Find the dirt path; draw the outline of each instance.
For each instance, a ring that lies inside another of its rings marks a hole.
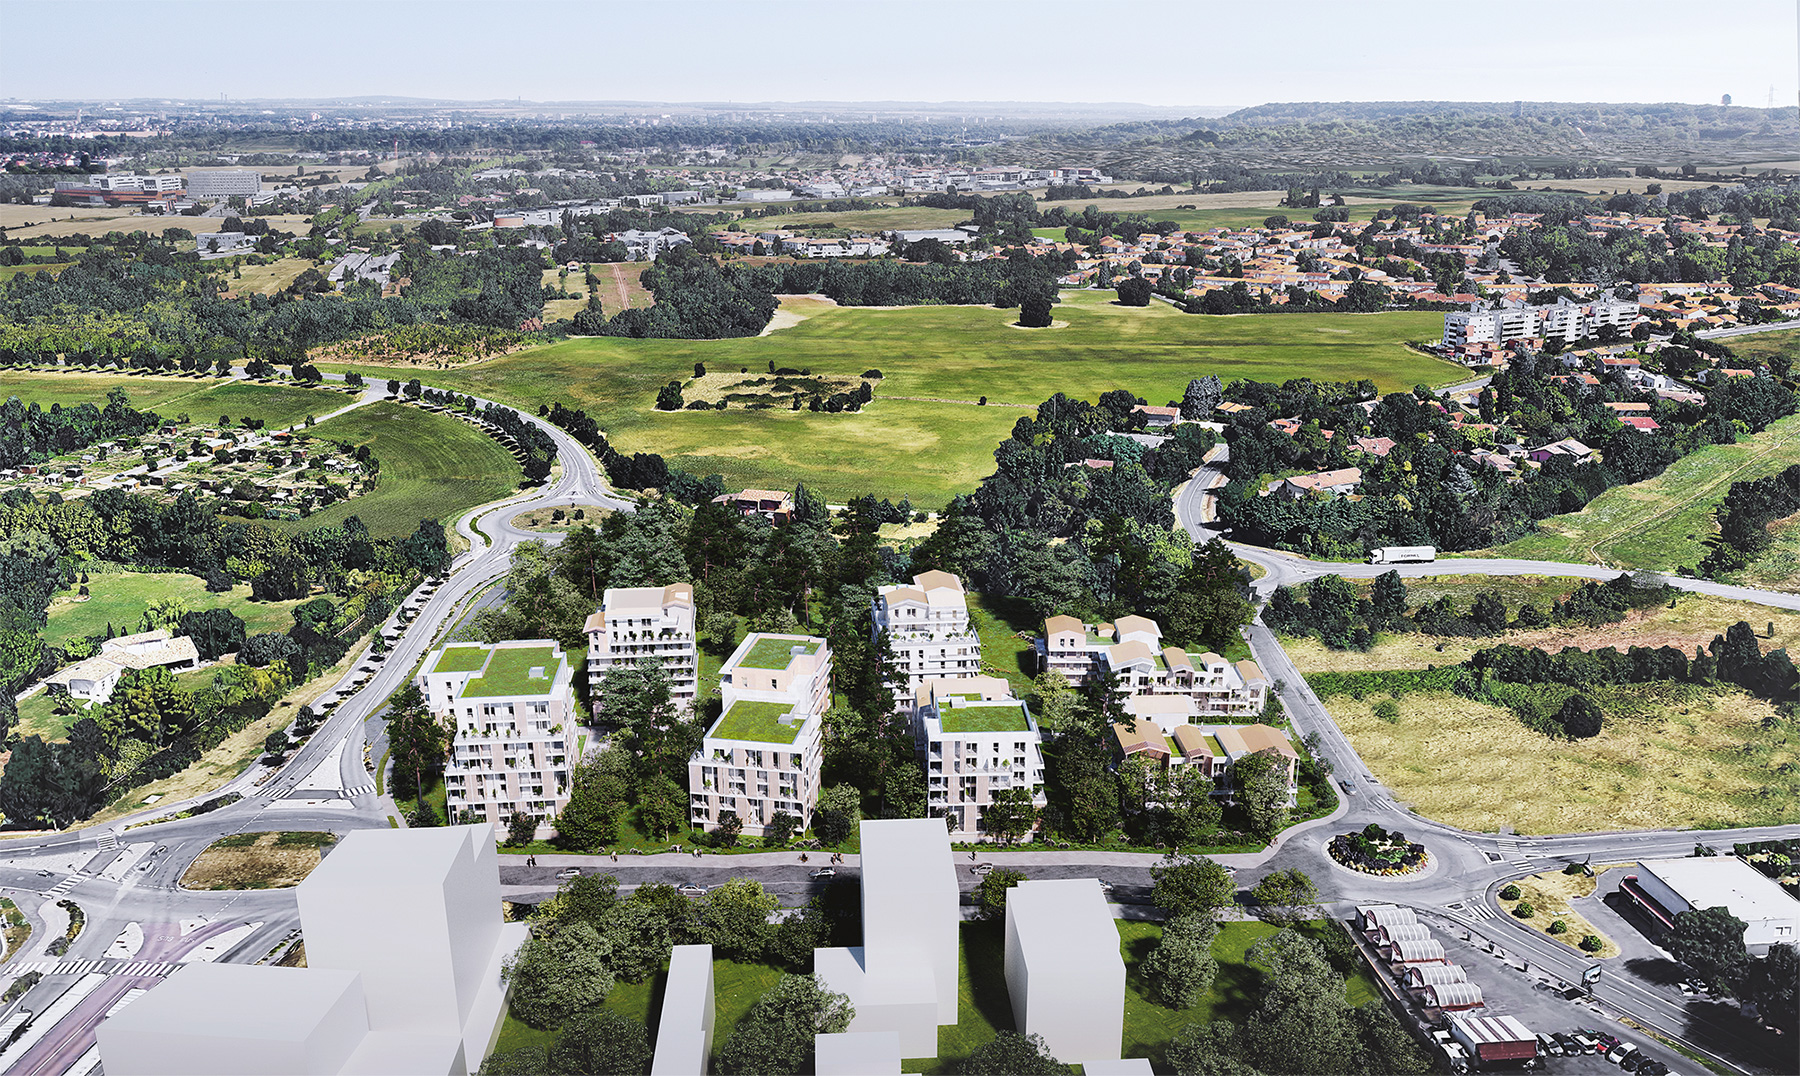
[[[616,289],[618,300],[617,310],[621,311],[630,307],[630,300],[625,279],[623,275],[623,263],[612,263],[608,267],[612,281]]]

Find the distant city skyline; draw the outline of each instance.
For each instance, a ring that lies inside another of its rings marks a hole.
[[[1173,109],[1216,110],[1271,102],[1409,100],[1717,103],[1723,93],[1742,106],[1793,105],[1797,86],[1795,5],[1783,0],[1740,0],[1697,7],[1686,0],[1648,0],[1596,20],[1565,3],[1531,0],[1503,9],[1453,7],[1429,0],[1400,0],[1360,6],[1299,0],[1274,8],[1222,3],[1139,3],[1117,8],[1050,0],[902,0],[859,3],[783,0],[605,3],[380,0],[252,3],[90,0],[0,0],[5,62],[0,68],[0,100],[287,99],[382,96],[454,100],[734,102],[1128,102]]]

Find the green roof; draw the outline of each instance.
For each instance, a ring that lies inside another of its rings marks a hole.
[[[461,696],[468,698],[548,693],[557,672],[557,663],[552,646],[497,648],[493,650],[482,675],[470,679]],[[531,679],[530,669],[542,666],[545,671],[543,679]]]
[[[756,640],[739,663],[739,667],[776,670],[786,670],[792,659],[792,649],[800,646],[807,655],[818,653],[821,640],[796,637],[772,637],[764,636]]]
[[[708,734],[713,738],[783,744],[793,744],[805,722],[797,719],[790,724],[783,724],[780,719],[794,710],[793,704],[745,700],[738,700],[725,710]]]
[[[462,645],[445,648],[433,672],[440,673],[470,672],[480,670],[486,662],[488,651],[486,647],[475,645]]]
[[[1226,758],[1227,756],[1225,751],[1215,735],[1207,734],[1204,739],[1207,748],[1213,758]]]
[[[992,702],[940,708],[939,717],[942,728],[946,733],[1025,732],[1030,730],[1022,704],[1015,700],[997,700]]]

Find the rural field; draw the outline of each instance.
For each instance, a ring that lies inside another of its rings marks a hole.
[[[227,278],[226,283],[233,295],[240,296],[254,294],[273,295],[289,287],[307,268],[314,267],[316,263],[310,259],[297,257],[287,257],[262,265],[253,265],[240,261],[238,278]]]
[[[216,422],[221,415],[228,415],[235,423],[245,417],[263,419],[273,430],[303,421],[308,414],[323,414],[347,405],[351,397],[332,392],[293,385],[265,385],[208,378],[204,379],[55,372],[7,371],[0,392],[47,409],[54,403],[71,406],[86,402],[104,407],[108,391],[116,387],[124,388],[133,409],[151,410],[168,419],[186,411],[194,422]]]
[[[1740,691],[1671,683],[1599,687],[1588,693],[1607,715],[1600,735],[1580,741],[1555,740],[1527,729],[1510,710],[1446,693],[1409,694],[1398,700],[1399,720],[1390,723],[1373,715],[1374,699],[1332,698],[1328,708],[1374,774],[1421,815],[1470,830],[1492,832],[1510,824],[1520,833],[1537,834],[1673,827],[1720,828],[1774,824],[1791,819],[1792,805],[1800,795],[1800,748],[1763,730],[1763,720],[1779,720],[1773,707]]]
[[[183,875],[180,884],[183,888],[201,890],[241,890],[287,888],[298,885],[317,867],[336,838],[331,832],[303,831],[237,833],[220,839],[201,852]]]
[[[151,601],[182,601],[192,612],[225,607],[245,621],[247,634],[286,630],[293,625],[291,610],[300,602],[251,602],[249,585],[241,583],[228,592],[208,593],[201,578],[181,573],[93,572],[89,577],[90,597],[84,601],[67,591],[53,597],[43,638],[49,645],[62,646],[72,640],[104,631],[110,623],[121,635],[137,631],[140,619]]]
[[[718,341],[587,339],[569,340],[434,374],[432,383],[534,410],[555,400],[590,411],[621,452],[657,452],[692,473],[722,473],[730,485],[790,487],[798,479],[836,501],[871,490],[935,507],[991,471],[991,453],[1020,415],[1058,391],[1090,399],[1111,388],[1126,388],[1157,404],[1179,397],[1191,377],[1372,379],[1385,391],[1456,381],[1465,371],[1403,346],[1438,334],[1441,316],[1431,313],[1338,314],[1210,317],[1183,314],[1164,304],[1129,309],[1110,304],[1110,293],[1066,292],[1054,315],[1066,327],[1027,331],[1010,325],[1017,313],[983,307],[839,308],[811,300],[812,316],[766,336]],[[766,369],[770,363],[852,378],[873,367],[884,371],[873,403],[861,413],[821,414],[770,409],[659,413],[651,407],[657,388],[671,379],[688,381],[696,360],[718,368]]]
[[[1460,664],[1481,649],[1503,644],[1557,651],[1568,645],[1584,649],[1675,646],[1691,654],[1696,646],[1704,646],[1740,619],[1753,625],[1764,650],[1783,647],[1800,653],[1800,613],[1704,595],[1683,593],[1672,608],[1664,606],[1629,612],[1625,621],[1592,629],[1580,624],[1510,632],[1486,638],[1440,637],[1414,633],[1381,633],[1370,652],[1328,650],[1315,638],[1283,638],[1284,647],[1302,673],[1382,671]],[[1578,581],[1543,577],[1441,577],[1407,581],[1409,609],[1447,595],[1465,612],[1478,594],[1491,589],[1499,593],[1512,614],[1520,602],[1531,601],[1547,613],[1551,602],[1565,598]],[[1351,581],[1365,597],[1372,585],[1369,581]],[[1770,624],[1775,628],[1773,640],[1764,635]]]
[[[1734,483],[1777,473],[1800,459],[1800,416],[1789,416],[1733,445],[1711,445],[1680,459],[1659,476],[1637,484],[1610,488],[1577,513],[1549,517],[1539,522],[1539,532],[1513,541],[1495,551],[1497,556],[1603,564],[1668,571],[1698,564],[1707,554],[1706,540],[1717,532],[1712,514]],[[1800,586],[1800,579],[1788,577],[1783,590]]]
[[[312,437],[358,446],[367,444],[372,454],[381,460],[381,479],[374,492],[326,508],[301,521],[271,524],[295,530],[339,523],[352,514],[361,518],[374,537],[411,534],[423,517],[449,521],[470,507],[508,495],[515,487],[521,473],[511,454],[486,435],[459,420],[395,403],[377,402],[315,425],[308,431]]]

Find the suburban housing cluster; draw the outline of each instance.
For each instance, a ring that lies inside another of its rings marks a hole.
[[[873,633],[892,649],[896,708],[909,718],[926,783],[929,812],[962,833],[982,834],[982,813],[1001,791],[1024,789],[1038,807],[1044,804],[1042,738],[1035,716],[1006,680],[987,671],[961,579],[951,573],[928,570],[906,583],[881,587],[872,603]],[[416,680],[428,706],[454,733],[445,782],[451,817],[502,825],[517,812],[531,816],[545,833],[569,799],[571,764],[600,733],[576,726],[570,663],[558,645],[542,639],[488,644],[451,644],[428,655]],[[1252,722],[1264,707],[1270,683],[1255,663],[1161,645],[1161,628],[1146,617],[1123,617],[1115,624],[1085,625],[1071,617],[1052,617],[1036,647],[1039,665],[1079,687],[1098,677],[1118,677],[1129,719],[1115,727],[1119,760],[1147,752],[1166,765],[1200,765],[1225,796],[1232,764],[1251,754],[1280,758],[1293,787],[1298,755],[1284,732]],[[745,835],[760,835],[783,813],[797,832],[809,827],[819,798],[826,714],[831,706],[833,655],[825,638],[753,631],[739,643],[717,672],[721,709],[688,766],[689,822],[713,830],[733,815]],[[588,679],[597,692],[608,671],[650,662],[662,668],[676,706],[691,710],[700,695],[693,587],[683,582],[663,587],[610,588],[586,623]]]

